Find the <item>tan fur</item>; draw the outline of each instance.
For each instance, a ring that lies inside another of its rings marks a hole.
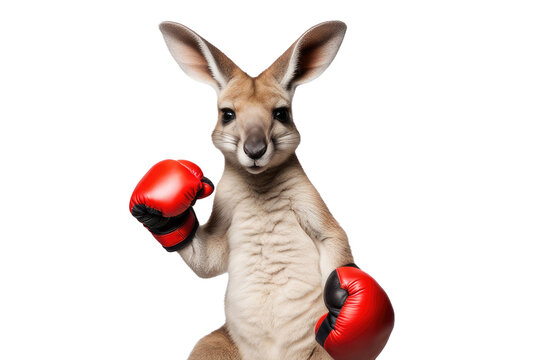
[[[178,252],[196,274],[202,277],[213,277],[228,271],[229,279],[225,300],[226,326],[208,335],[197,344],[189,359],[330,359],[329,355],[315,342],[314,327],[319,317],[327,312],[322,297],[324,284],[331,270],[353,261],[346,235],[332,215],[304,172],[294,152],[301,139],[293,121],[284,124],[272,118],[273,109],[283,107],[290,108],[295,87],[320,75],[334,58],[345,32],[345,25],[340,22],[326,22],[310,29],[264,72],[253,79],[242,71],[221,52],[188,28],[179,24],[165,23],[161,28],[173,57],[187,73],[215,87],[218,95],[218,107],[234,109],[237,119],[225,125],[219,119],[212,134],[213,142],[225,156],[225,171],[216,189],[213,210],[208,222],[199,228],[193,242]],[[244,153],[243,145],[254,129],[263,134],[268,147],[261,159],[253,160]]]
[[[241,358],[237,348],[234,344],[226,328],[224,326],[202,338],[195,346],[189,357],[190,360],[240,360]]]

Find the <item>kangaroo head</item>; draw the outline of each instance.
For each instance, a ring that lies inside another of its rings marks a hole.
[[[171,54],[183,70],[190,76],[214,87],[218,96],[218,120],[212,135],[213,144],[221,150],[227,161],[243,168],[250,173],[256,174],[281,164],[293,154],[300,142],[300,136],[293,122],[291,103],[297,85],[307,82],[319,76],[332,62],[342,42],[347,26],[340,21],[329,21],[315,26],[307,31],[296,41],[269,67],[256,77],[250,77],[218,49],[193,31],[183,25],[171,22],[163,22],[160,27]]]

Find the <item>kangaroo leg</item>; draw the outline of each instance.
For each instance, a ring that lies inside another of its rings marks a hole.
[[[224,325],[222,327],[207,335],[197,342],[188,359],[189,360],[241,360],[238,350]]]
[[[317,344],[312,352],[308,358],[308,360],[332,360],[332,358],[322,347]]]

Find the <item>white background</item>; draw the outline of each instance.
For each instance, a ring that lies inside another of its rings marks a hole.
[[[212,42],[252,76],[264,69],[309,27],[324,20],[341,19],[350,26],[342,47],[332,66],[318,80],[298,88],[294,104],[295,120],[303,138],[297,153],[310,177],[349,236],[356,262],[380,281],[392,299],[396,313],[396,328],[380,359],[540,359],[539,338],[540,144],[540,8],[536,1],[371,1],[357,2],[283,1],[261,2],[101,1],[13,1],[0,4],[0,100],[1,140],[0,359],[184,359],[198,339],[224,323],[223,300],[227,276],[206,280],[197,278],[176,254],[169,254],[129,215],[128,202],[133,187],[152,164],[165,158],[186,158],[199,164],[207,176],[217,182],[223,169],[221,153],[211,145],[210,134],[217,116],[214,90],[183,75],[168,53],[157,26],[161,20],[173,20],[189,26]],[[211,200],[199,201],[196,210],[203,223],[209,215]]]

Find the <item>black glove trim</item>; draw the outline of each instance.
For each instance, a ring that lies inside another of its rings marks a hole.
[[[331,331],[335,329],[329,324],[328,315],[323,321],[320,326],[316,334],[316,340],[320,345],[324,347],[324,344]]]
[[[173,217],[163,217],[161,211],[154,209],[143,204],[135,204],[131,210],[132,215],[140,222],[151,232],[156,235],[166,235],[180,228],[187,220],[191,211],[192,211],[191,207],[181,214]]]

